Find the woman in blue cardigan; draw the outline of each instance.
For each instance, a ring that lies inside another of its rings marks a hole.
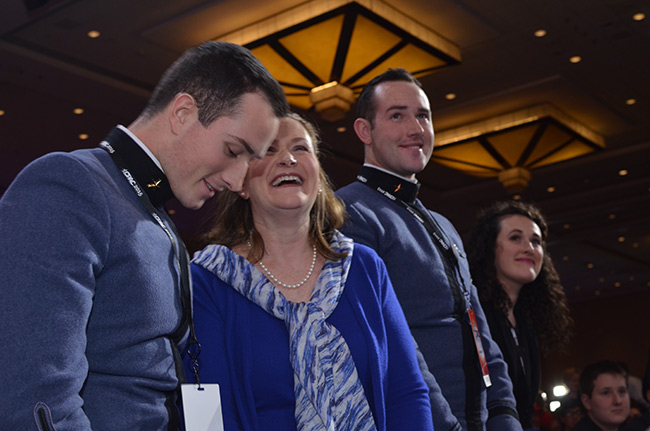
[[[371,249],[354,243],[337,231],[344,221],[344,207],[335,197],[318,159],[318,138],[313,126],[295,114],[282,120],[278,135],[264,158],[251,163],[244,189],[239,195],[229,192],[220,193],[214,226],[207,236],[210,245],[195,255],[192,267],[196,336],[203,347],[198,360],[201,383],[219,383],[225,430],[433,430],[427,389],[416,362],[414,343],[394,293],[383,262]],[[186,365],[188,376],[194,375],[188,359]]]

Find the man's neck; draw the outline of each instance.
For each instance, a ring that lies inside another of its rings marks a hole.
[[[588,416],[591,420],[600,430],[605,431],[618,431],[619,429],[619,425],[612,425],[604,424],[594,418],[592,414],[588,411]]]

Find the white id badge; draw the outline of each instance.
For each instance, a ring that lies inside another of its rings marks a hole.
[[[202,384],[200,390],[198,385],[194,384],[181,384],[183,411],[186,431],[224,431],[219,386],[218,384]]]

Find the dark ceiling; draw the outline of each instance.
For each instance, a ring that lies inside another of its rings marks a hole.
[[[576,302],[650,290],[650,23],[650,4],[645,0],[385,0],[460,47],[462,62],[421,79],[432,103],[435,130],[440,131],[542,103],[551,104],[603,136],[607,147],[594,154],[532,171],[532,180],[521,199],[536,202],[547,216],[551,229],[549,248],[571,300]],[[47,152],[95,146],[115,123],[129,124],[138,114],[163,70],[187,47],[214,38],[298,4],[299,0],[239,0],[217,1],[187,0],[3,0],[0,22],[0,111],[1,194],[26,163]],[[496,179],[477,179],[432,162],[418,177],[423,184],[421,197],[428,206],[448,216],[463,235],[467,232],[479,208],[509,196]],[[362,149],[350,127],[354,118],[352,113],[337,123],[319,122],[327,151],[324,166],[337,187],[352,181],[362,161]],[[202,215],[178,208],[175,218],[191,245]],[[86,36],[91,29],[102,33],[96,40]],[[546,37],[534,37],[537,29],[546,29]],[[568,58],[581,55],[582,61],[573,65]],[[638,22],[632,17],[641,12],[648,17]],[[84,108],[83,115],[74,115],[73,108]],[[444,95],[454,92],[457,98],[448,101]]]

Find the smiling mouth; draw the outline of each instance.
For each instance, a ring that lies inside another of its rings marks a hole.
[[[423,145],[419,143],[415,143],[413,144],[403,145],[399,146],[404,149],[411,150],[422,150],[423,146]]]
[[[207,181],[208,180],[204,180],[204,182],[209,190],[209,191],[214,192],[216,192],[215,188],[210,185]]]
[[[285,175],[275,179],[272,184],[273,187],[279,187],[285,185],[302,185],[302,180],[300,177],[293,175]]]

